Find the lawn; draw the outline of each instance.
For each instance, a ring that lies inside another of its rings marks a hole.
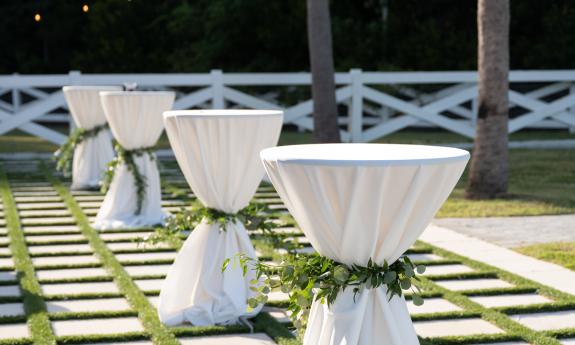
[[[463,197],[465,185],[467,180],[467,170],[450,197],[438,214],[437,217],[484,217],[507,216],[524,216],[575,213],[575,150],[535,150],[515,149],[510,151],[510,167],[509,196],[505,198],[481,201],[473,200],[467,200]]]
[[[514,249],[523,254],[560,265],[572,270],[575,270],[575,243],[571,242],[557,242],[553,243],[537,244]]]
[[[468,200],[464,199],[464,192],[467,181],[467,170],[449,199],[438,213],[436,217],[485,217],[508,216],[526,216],[575,213],[575,150],[540,150],[514,149],[510,152],[510,172],[509,197],[486,201]],[[424,144],[442,144],[458,142],[468,142],[469,140],[456,134],[438,131],[404,131],[387,136],[378,141],[384,143]],[[575,139],[575,135],[565,131],[527,131],[512,134],[509,140],[564,139]],[[313,139],[311,133],[283,132],[279,145],[312,143]]]
[[[575,150],[538,150],[514,149],[510,152],[510,175],[509,196],[499,199],[484,201],[474,201],[463,198],[467,171],[445,205],[438,213],[437,217],[478,217],[543,215],[575,213]],[[386,143],[425,144],[440,144],[470,142],[467,138],[448,132],[437,130],[408,130],[392,134],[377,141]],[[20,152],[24,151],[53,152],[57,146],[18,131],[14,131],[0,137],[0,152]],[[510,135],[510,139],[515,141],[545,139],[575,139],[575,134],[571,134],[567,131],[524,131]],[[279,141],[280,145],[313,143],[312,133],[302,133],[284,130]],[[169,142],[164,134],[158,144],[158,148],[169,148]],[[65,132],[64,127],[60,131]]]

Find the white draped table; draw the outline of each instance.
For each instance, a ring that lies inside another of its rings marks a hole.
[[[452,148],[411,145],[359,144],[291,145],[266,149],[261,154],[266,171],[281,198],[317,252],[321,255],[348,265],[355,264],[366,267],[370,257],[381,266],[385,259],[390,264],[396,261],[416,240],[453,189],[461,175],[469,158],[468,152]],[[312,304],[304,340],[304,345],[419,345],[404,299],[396,296],[389,301],[384,286],[376,289],[365,289],[354,298],[352,288],[347,289],[339,295],[331,306],[317,302]]]
[[[207,207],[234,214],[248,205],[262,179],[264,171],[258,156],[262,149],[276,145],[282,125],[283,115],[282,111],[250,110],[201,110],[197,111],[173,111],[165,113],[166,130],[179,165],[188,183],[199,200]],[[244,226],[241,222],[226,224],[224,231],[218,223],[209,224],[205,219],[191,233],[181,249],[162,286],[158,308],[161,321],[168,325],[175,325],[187,322],[201,326],[218,324],[235,323],[239,317],[254,315],[260,308],[247,313],[247,299],[255,294],[249,290],[249,281],[255,277],[252,271],[244,277],[239,267],[220,272],[225,258],[232,258],[240,252],[255,258],[255,252]]]
[[[146,186],[141,211],[137,214],[137,191],[133,175],[126,164],[121,164],[116,167],[115,174],[111,184],[97,215],[93,227],[97,229],[110,229],[133,228],[152,226],[162,223],[165,216],[161,208],[161,189],[158,169],[154,154],[135,155],[134,160],[139,172],[144,176]],[[163,130],[163,124],[162,113],[172,108],[175,96],[173,92],[134,91],[100,92],[102,105],[113,135],[117,142],[126,150],[148,149],[155,145]]]
[[[111,141],[112,139],[109,129],[102,129],[93,137],[88,138],[78,144],[74,151],[72,166],[72,189],[89,189],[98,188],[103,174],[109,162],[114,158],[114,152]],[[108,91],[121,90],[121,86],[64,86],[63,90],[71,115],[77,127],[89,131],[105,125],[107,121],[100,102],[99,91]]]

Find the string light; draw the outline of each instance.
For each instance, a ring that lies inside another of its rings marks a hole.
[[[89,6],[86,4],[85,3],[82,7],[82,11],[86,13],[87,12],[89,11]]]
[[[36,13],[34,17],[35,22],[40,22],[42,18],[40,14],[38,13]]]

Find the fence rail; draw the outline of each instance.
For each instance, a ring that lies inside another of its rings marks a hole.
[[[284,123],[294,125],[303,130],[313,130],[313,102],[309,97],[310,73],[226,73],[212,69],[211,73],[197,74],[83,74],[77,71],[59,75],[0,75],[0,135],[18,129],[58,144],[65,140],[65,135],[49,127],[49,123],[71,121],[61,89],[65,85],[104,85],[134,82],[142,89],[175,90],[177,95],[174,109],[239,107],[284,109],[285,113]],[[356,68],[344,73],[336,73],[336,98],[339,105],[341,132],[344,141],[363,142],[375,140],[408,127],[438,127],[473,139],[477,108],[477,72],[364,72]],[[510,133],[526,128],[553,128],[575,130],[575,70],[552,70],[548,71],[511,71],[510,76]]]

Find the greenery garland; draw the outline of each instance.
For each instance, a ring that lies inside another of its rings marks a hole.
[[[129,171],[133,176],[136,189],[137,199],[137,207],[135,213],[138,216],[141,212],[145,196],[147,184],[145,176],[141,174],[135,162],[135,157],[139,157],[144,155],[148,155],[152,161],[156,161],[153,147],[128,150],[124,149],[120,144],[114,141],[114,148],[116,152],[115,158],[109,163],[104,175],[101,189],[103,193],[107,192],[112,182],[117,167],[122,163],[126,165]]]
[[[401,297],[404,290],[413,290],[412,300],[415,305],[422,305],[423,301],[418,283],[420,279],[416,273],[421,274],[425,272],[425,265],[416,265],[405,255],[390,265],[386,261],[380,266],[370,259],[367,266],[353,265],[346,265],[316,254],[310,255],[293,253],[285,256],[283,260],[279,265],[260,262],[256,259],[248,257],[243,254],[236,255],[232,266],[239,264],[245,276],[250,269],[255,271],[257,278],[250,281],[250,289],[257,295],[247,301],[249,310],[267,302],[269,293],[274,289],[278,288],[289,296],[288,310],[291,312],[290,317],[297,328],[305,326],[311,305],[314,300],[330,305],[334,303],[339,293],[349,287],[353,287],[354,299],[364,288],[371,289],[386,285],[389,301],[395,296]],[[222,273],[226,270],[230,263],[231,259],[227,258],[222,265]]]
[[[101,131],[108,128],[108,124],[103,124],[88,130],[80,128],[78,128],[71,133],[65,143],[64,142],[54,154],[54,158],[56,161],[56,169],[64,174],[64,176],[69,176],[71,172],[74,152],[76,147],[82,142],[88,139],[96,137]]]
[[[203,219],[209,224],[219,224],[219,231],[226,231],[226,224],[240,222],[244,224],[245,228],[250,231],[261,230],[265,240],[269,241],[276,248],[283,248],[291,252],[295,249],[295,245],[285,241],[284,239],[273,231],[279,224],[270,220],[268,215],[270,211],[266,204],[251,202],[248,206],[234,214],[224,212],[220,210],[203,206],[199,201],[195,201],[190,208],[184,209],[177,213],[167,218],[166,227],[156,228],[155,232],[141,241],[148,244],[169,243],[173,245],[177,243],[184,231],[192,231]]]

